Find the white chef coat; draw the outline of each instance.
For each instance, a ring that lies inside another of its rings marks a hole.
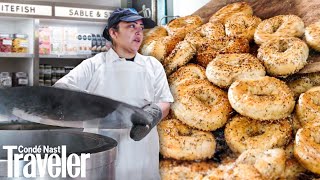
[[[142,54],[137,53],[133,61],[127,61],[123,58],[119,58],[115,51],[111,48],[107,53],[100,53],[95,56],[84,61],[56,83],[55,86],[62,87],[84,91],[94,94],[104,96],[136,106],[141,107],[151,103],[166,102],[173,102],[173,98],[170,91],[164,69],[160,62],[153,57],[140,55]],[[116,180],[123,180],[130,179],[134,180],[155,179],[160,179],[159,172],[159,142],[157,129],[153,128],[151,132],[141,141],[133,141],[129,135],[130,130],[123,129],[121,130],[106,130],[88,131],[108,136],[118,141],[118,151],[116,163]]]

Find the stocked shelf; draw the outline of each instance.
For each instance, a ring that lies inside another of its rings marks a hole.
[[[26,53],[0,53],[0,58],[33,58],[34,56],[34,54]]]
[[[40,55],[39,58],[44,59],[86,59],[92,57],[92,55],[57,55],[52,54],[48,55]]]
[[[54,2],[44,2],[39,6],[38,2],[24,2],[17,0],[13,0],[4,4],[15,8],[21,9],[27,5],[35,9],[35,11],[29,12],[11,12],[9,8],[0,13],[0,45],[0,73],[3,72],[13,74],[17,72],[24,72],[28,74],[29,85],[39,85],[42,80],[45,82],[49,80],[40,75],[40,65],[52,66],[53,75],[53,79],[59,79],[54,75],[55,68],[75,67],[84,60],[93,56],[92,54],[106,51],[110,45],[101,35],[110,14],[116,7],[100,6],[91,5],[85,6],[78,4]],[[80,12],[84,13],[70,13],[71,12]],[[91,16],[89,17],[84,15],[86,14]]]

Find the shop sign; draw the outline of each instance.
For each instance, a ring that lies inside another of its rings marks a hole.
[[[0,5],[0,13],[14,14],[31,15],[48,16],[52,16],[52,6],[38,5],[25,4],[9,3],[5,3],[1,2]]]
[[[112,12],[112,10],[107,10],[91,9],[83,8],[65,7],[55,6],[55,16],[60,17],[67,17],[80,18],[99,19],[108,19],[109,17]]]

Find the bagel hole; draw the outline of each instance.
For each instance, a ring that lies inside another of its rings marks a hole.
[[[196,95],[195,95],[198,100],[203,104],[207,106],[210,106],[211,108],[211,103],[212,105],[215,101],[215,98],[208,96],[204,94],[198,94]]]
[[[288,44],[285,40],[281,39],[282,40],[279,40],[278,52],[285,52],[288,48]]]
[[[264,131],[258,129],[254,129],[250,128],[252,129],[248,129],[247,133],[249,137],[252,137],[259,136],[265,133]]]
[[[178,136],[191,136],[192,132],[191,130],[186,131],[182,131],[180,130],[178,134],[180,135]]]
[[[182,127],[182,126],[178,128],[178,135],[181,136],[191,136],[192,132],[192,130],[185,126]]]

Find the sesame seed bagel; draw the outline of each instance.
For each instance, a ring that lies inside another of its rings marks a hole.
[[[285,169],[285,163],[286,159],[284,150],[279,148],[276,148],[272,149],[265,150],[259,149],[252,149],[245,151],[240,155],[236,161],[237,164],[246,164],[253,165],[260,173],[264,179],[273,180],[279,179],[282,173]]]
[[[250,79],[258,77],[262,77],[266,75],[265,69],[261,62],[257,58],[250,54],[244,53],[242,54],[221,54],[217,55],[215,59],[212,60],[208,65],[206,69],[206,75],[209,81],[218,86],[222,88],[226,88],[230,86],[234,81],[242,79]]]
[[[205,174],[211,169],[215,168],[218,164],[207,162],[203,162],[183,161],[179,161],[171,160],[163,159],[165,160],[160,160],[160,175],[162,180],[194,180],[198,178],[200,179],[204,176],[202,175]]]
[[[206,79],[205,70],[202,66],[195,64],[190,63],[180,68],[175,72],[169,76],[168,80],[170,87],[171,93],[175,96],[176,89],[179,85],[184,83],[186,81],[192,79]]]
[[[163,27],[165,26],[156,26],[156,27],[149,29],[145,29],[143,33],[144,35],[143,41],[141,46],[141,50],[142,49],[144,45],[148,45],[151,41],[158,39],[162,37],[168,36],[168,34],[166,28]]]
[[[149,42],[147,43],[149,44],[144,44],[142,48],[141,49],[141,53],[144,55],[148,56],[152,56],[159,60],[162,64],[166,56],[171,53],[171,52],[179,42],[183,40],[183,38],[184,37],[176,35],[178,36],[166,36],[160,37]]]
[[[271,77],[266,76],[254,79],[246,80],[239,80],[232,83],[228,91],[228,95],[229,101],[232,107],[239,113],[244,116],[259,120],[276,120],[285,118],[289,116],[293,110],[295,103],[292,91],[289,88],[284,82],[278,79]]]
[[[248,41],[252,41],[253,40],[255,31],[257,27],[261,22],[261,19],[255,16],[247,16],[244,15],[240,16],[233,16],[233,17],[228,19],[225,24],[225,31],[227,36],[233,36],[237,37],[244,38],[248,39]]]
[[[232,110],[227,97],[227,93],[223,91],[206,80],[196,79],[192,79],[194,80],[189,80],[184,83],[179,85],[176,90],[176,97],[175,102],[171,105],[171,109],[175,116],[184,123],[192,127],[196,128],[200,130],[208,131],[212,131],[217,129],[223,126],[226,122]]]
[[[188,63],[196,53],[196,47],[192,44],[185,40],[180,42],[179,42],[169,56],[164,59],[164,61],[163,65],[167,75],[169,75],[175,71],[179,68]]]
[[[172,158],[178,160],[198,160],[210,158],[214,155],[216,146],[216,142],[213,134],[209,132],[205,132],[193,129],[189,126],[185,125],[180,121],[176,119],[171,119],[169,120],[161,121],[158,126],[158,130],[160,143],[160,152],[164,157],[168,158]]]
[[[249,149],[260,149],[265,150],[275,148],[281,148],[285,146],[291,139],[292,128],[288,120],[289,119],[284,119],[277,121],[270,122],[251,119],[247,117],[239,115],[237,115],[226,125],[225,132],[225,138],[228,145],[234,153],[241,153]]]
[[[287,76],[295,73],[302,69],[307,63],[307,59],[309,55],[309,48],[305,42],[297,38],[292,37],[290,38],[283,38],[273,39],[266,42],[259,47],[257,57],[261,60],[266,68],[267,73],[273,76]]]
[[[210,39],[217,38],[223,38],[225,35],[224,25],[222,23],[218,23],[208,23],[204,24],[196,29],[196,30],[191,32],[186,35],[185,40],[192,44],[198,49],[199,47]]]
[[[314,124],[310,124],[298,130],[297,134],[296,135],[294,147],[294,155],[295,157],[301,165],[310,171],[319,175],[320,175],[320,139],[319,141],[320,133],[320,126],[319,122]]]
[[[170,36],[177,34],[184,34],[184,36],[188,33],[195,29],[203,24],[203,22],[200,16],[196,15],[188,15],[190,16],[180,17],[179,17],[169,22],[166,26],[167,31]]]
[[[229,37],[225,37],[221,38],[215,39],[210,40],[205,43],[198,49],[196,59],[197,63],[202,66],[205,67],[207,66],[209,62],[213,60],[218,54],[235,53],[248,53],[250,49],[249,42],[248,40],[243,38]]]
[[[254,39],[256,44],[262,44],[267,41],[284,37],[301,37],[304,33],[305,29],[304,28],[304,23],[301,18],[295,15],[278,15],[262,21],[257,27],[254,35]]]
[[[233,16],[248,15],[253,15],[253,11],[250,5],[249,5],[245,2],[238,2],[236,3],[228,4],[220,9],[210,17],[209,22],[220,22],[224,24],[227,20]]]
[[[313,23],[306,27],[305,32],[305,38],[308,45],[315,50],[320,52],[320,21]]]
[[[296,106],[296,110],[295,111],[301,125],[304,126],[309,123],[320,122],[320,86],[319,86],[312,88],[300,95],[298,102]]]

